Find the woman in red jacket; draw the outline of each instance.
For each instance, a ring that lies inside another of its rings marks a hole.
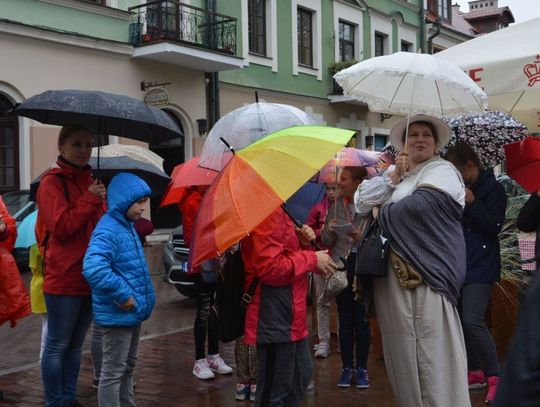
[[[42,362],[42,377],[45,393],[45,404],[48,407],[81,405],[76,401],[76,390],[81,358],[81,350],[87,330],[92,320],[91,292],[82,274],[82,261],[88,245],[91,233],[104,211],[105,186],[100,182],[92,178],[91,169],[88,164],[91,155],[93,136],[89,130],[79,125],[68,125],[61,129],[58,140],[59,156],[55,164],[41,179],[37,197],[39,212],[38,224],[42,223],[44,227],[44,241],[40,242],[43,246],[44,262],[44,292],[48,315],[48,332]]]
[[[0,326],[5,322],[9,321],[13,328],[18,320],[30,314],[31,310],[29,297],[21,277],[17,266],[15,260],[11,254],[17,235],[17,230],[16,223],[9,213],[3,201],[0,196]]]
[[[310,242],[315,239],[315,234],[309,226],[305,225],[300,229],[295,230],[293,223],[281,208],[275,211],[247,237],[242,240],[242,256],[246,271],[245,290],[250,286],[254,277],[259,280],[252,301],[247,308],[245,324],[245,343],[257,345],[258,367],[256,406],[272,406],[276,405],[297,406],[309,383],[313,370],[307,337],[306,312],[307,307],[306,298],[308,286],[308,272],[314,272],[324,276],[335,271],[335,264],[325,251],[314,252],[308,249]]]

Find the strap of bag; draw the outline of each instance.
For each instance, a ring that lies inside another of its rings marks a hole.
[[[259,281],[257,277],[254,277],[251,283],[248,288],[247,292],[246,292],[242,295],[241,306],[245,308],[246,307],[252,302],[255,291]]]
[[[43,249],[42,264],[42,268],[44,274],[45,271],[45,264],[46,252],[48,247],[48,243],[50,238],[50,231],[46,230],[45,236],[42,243]],[[68,187],[64,177],[60,174],[56,173],[52,175],[54,175],[60,180],[63,187],[65,199],[69,202],[70,198]]]

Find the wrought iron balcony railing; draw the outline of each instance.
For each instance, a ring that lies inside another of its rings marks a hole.
[[[128,9],[134,13],[130,27],[130,41],[134,46],[139,46],[166,41],[193,46],[227,54],[236,55],[236,33],[237,19],[172,0],[145,3]]]

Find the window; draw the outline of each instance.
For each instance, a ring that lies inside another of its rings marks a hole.
[[[451,0],[428,0],[428,11],[433,14],[443,19],[451,20]]]
[[[339,21],[339,55],[340,61],[349,61],[354,59],[354,25]]]
[[[401,51],[404,52],[411,52],[412,45],[411,43],[404,40],[402,40],[401,43]]]
[[[298,8],[297,13],[297,25],[298,47],[298,64],[313,67],[313,38],[312,12],[302,8]]]
[[[267,55],[266,48],[266,0],[248,0],[248,18],[249,52],[260,55],[265,56]]]
[[[386,145],[388,141],[388,137],[387,135],[375,134],[374,139],[374,150],[377,151],[381,151]]]
[[[10,101],[6,98],[0,95],[0,193],[3,193],[19,189],[19,166],[18,157],[19,153],[18,144],[18,122],[16,116],[5,114],[5,112],[13,107]]]
[[[386,37],[386,35],[379,33],[375,33],[375,56],[380,56],[384,55],[384,48]]]

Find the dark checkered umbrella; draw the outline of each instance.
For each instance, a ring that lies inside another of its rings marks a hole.
[[[481,114],[470,114],[444,119],[450,126],[454,132],[447,147],[442,150],[440,154],[444,156],[449,146],[455,145],[457,141],[462,141],[470,145],[475,151],[479,157],[483,168],[491,168],[505,160],[504,145],[521,140],[527,135],[527,129],[525,125],[506,113],[495,111],[489,111]]]

